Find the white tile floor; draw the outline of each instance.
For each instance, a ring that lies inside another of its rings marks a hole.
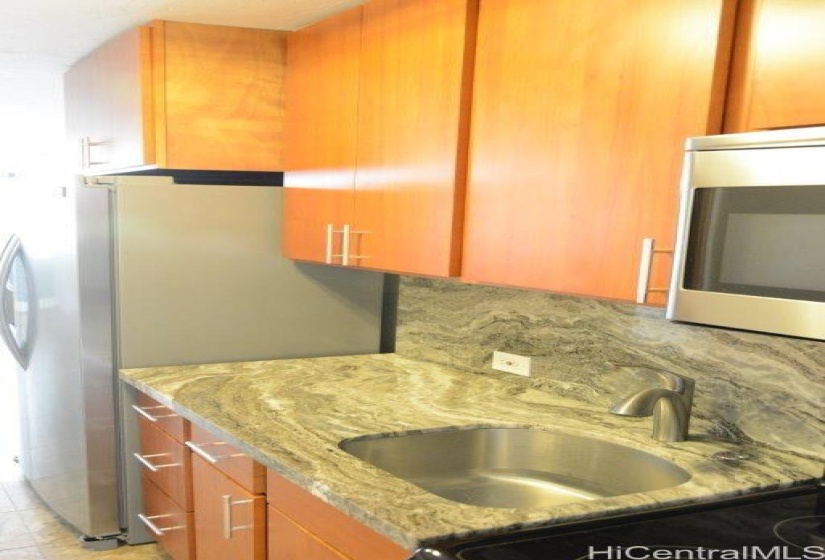
[[[17,392],[15,384],[16,369],[7,353],[0,346],[0,560],[170,560],[156,545],[124,546],[112,551],[88,551],[80,546],[77,531],[62,522],[37,496],[23,479],[14,460],[19,448],[19,426],[17,416]]]

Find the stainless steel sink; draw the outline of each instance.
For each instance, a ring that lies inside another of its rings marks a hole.
[[[339,445],[345,451],[379,468],[446,499],[478,506],[506,508],[535,508],[669,488],[687,482],[692,475],[673,463],[642,451],[605,441],[563,433],[523,428],[471,428],[398,435],[358,438],[342,441]]]

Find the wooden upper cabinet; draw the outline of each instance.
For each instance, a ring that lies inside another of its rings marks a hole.
[[[474,51],[477,4],[474,0],[375,0],[364,5],[358,114],[358,146],[354,227],[352,250],[360,267],[437,276],[455,276],[460,271],[460,251],[466,167],[469,96],[471,92],[471,68]]]
[[[333,255],[341,255],[341,231],[334,232],[328,241],[328,229],[340,230],[352,218],[357,142],[357,114],[362,8],[357,7],[290,34],[288,38],[285,137],[289,140],[285,146],[284,235],[284,253],[288,258],[333,263]],[[334,262],[339,265],[342,258],[335,256]]]
[[[121,34],[76,63],[65,75],[65,85],[67,129],[73,155],[72,164],[81,170],[106,169],[139,165],[154,160],[155,147],[151,119],[146,120],[152,113],[152,97],[145,92],[151,89],[151,28],[142,27]]]
[[[724,131],[731,132],[825,124],[825,31],[825,3],[821,0],[741,0],[733,62],[733,70]]]
[[[526,287],[566,293],[629,300],[635,299],[642,238],[655,238],[660,248],[672,247],[684,137],[718,132],[733,22],[733,6],[723,0],[565,0],[482,0],[475,72],[463,276],[466,281]],[[671,262],[666,254],[655,259],[653,283],[664,286]]]
[[[290,38],[287,84],[287,136],[289,140],[286,171],[285,252],[289,257],[378,270],[439,276],[455,275],[459,272],[468,128],[468,109],[478,0],[374,0],[363,6],[294,33]]]
[[[245,171],[282,170],[283,78],[285,62],[285,32],[172,22],[156,21],[150,25],[129,31],[113,39],[73,65],[65,77],[67,127],[70,139],[77,154],[77,168],[85,174],[100,174],[152,168]]]

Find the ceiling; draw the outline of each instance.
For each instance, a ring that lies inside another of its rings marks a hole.
[[[4,81],[15,76],[23,76],[35,73],[62,73],[75,61],[109,38],[126,29],[157,19],[288,30],[295,29],[353,5],[361,4],[365,0],[71,0],[2,0],[3,16],[0,20],[0,76]]]

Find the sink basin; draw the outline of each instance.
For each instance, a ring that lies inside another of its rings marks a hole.
[[[441,497],[470,505],[503,508],[535,508],[669,488],[687,482],[692,475],[673,463],[646,452],[604,441],[570,434],[525,428],[469,428],[409,434],[359,438],[343,441],[338,445],[346,452]]]

